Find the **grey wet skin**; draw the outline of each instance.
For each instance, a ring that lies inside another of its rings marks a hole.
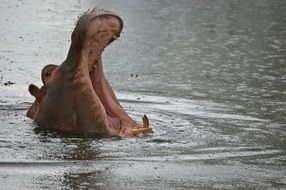
[[[71,36],[71,45],[66,59],[60,66],[52,65],[48,65],[43,68],[41,76],[44,86],[40,89],[34,85],[30,85],[29,91],[36,99],[34,103],[28,111],[27,116],[33,119],[39,126],[62,131],[75,132],[88,132],[103,135],[131,137],[146,134],[152,132],[146,115],[142,116],[143,124],[141,125],[136,123],[125,111],[119,103],[110,85],[104,75],[101,55],[104,49],[112,42],[119,37],[123,27],[123,22],[120,17],[113,13],[102,9],[95,8],[85,12],[79,18]]]

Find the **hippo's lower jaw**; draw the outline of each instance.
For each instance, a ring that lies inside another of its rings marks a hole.
[[[32,95],[37,98],[27,113],[27,116],[32,118],[42,127],[52,128],[64,131],[74,131],[93,132],[99,134],[105,134],[119,136],[135,136],[152,132],[148,119],[144,114],[143,119],[143,125],[138,124],[132,120],[120,105],[110,85],[104,76],[101,55],[106,46],[119,36],[123,26],[122,19],[113,13],[102,10],[94,9],[83,14],[79,19],[72,35],[72,43],[66,60],[60,66],[50,65],[46,66],[42,71],[42,79],[44,86],[40,89],[33,85],[30,85],[29,90]]]

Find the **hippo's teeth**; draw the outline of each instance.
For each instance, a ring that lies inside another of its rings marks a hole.
[[[146,134],[154,131],[152,131],[152,128],[146,128],[140,127],[142,128],[135,128],[130,131],[132,132],[134,136],[136,136],[140,134]]]
[[[143,122],[143,128],[149,128],[149,121],[147,116],[145,114],[142,118]]]
[[[124,135],[124,134],[126,130],[126,128],[125,127],[121,127],[119,134]]]
[[[118,124],[119,128],[118,126],[119,130],[119,133],[121,133],[122,127],[122,120],[120,119],[118,119]]]

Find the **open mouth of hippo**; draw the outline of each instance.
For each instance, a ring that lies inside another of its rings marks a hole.
[[[114,93],[103,72],[102,55],[103,51],[108,45],[119,37],[123,27],[123,22],[120,17],[113,13],[102,10],[92,10],[85,13],[80,17],[72,34],[72,43],[66,60],[60,66],[52,65],[45,66],[42,72],[42,80],[44,85],[40,90],[33,86],[29,86],[30,93],[36,97],[36,101],[27,113],[28,116],[32,118],[41,125],[68,131],[75,130],[120,136],[135,136],[152,132],[148,119],[144,114],[143,118],[143,124],[138,124],[130,117],[119,103]],[[57,108],[61,111],[63,107],[66,112],[57,113]],[[66,97],[66,93],[70,93],[70,97]]]

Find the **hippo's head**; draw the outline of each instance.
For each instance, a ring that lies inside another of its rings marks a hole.
[[[29,87],[29,91],[36,99],[28,111],[27,116],[35,120],[36,123],[42,127],[51,128],[63,131],[76,131],[91,132],[99,134],[115,135],[120,136],[134,136],[147,133],[152,132],[147,118],[144,114],[143,121],[143,125],[138,124],[130,118],[119,103],[110,85],[104,75],[101,57],[104,50],[109,44],[119,37],[123,27],[123,21],[119,16],[109,11],[95,8],[84,13],[78,20],[71,37],[71,44],[67,58],[61,65],[48,65],[43,68],[41,76],[43,85],[40,89],[32,84]]]

